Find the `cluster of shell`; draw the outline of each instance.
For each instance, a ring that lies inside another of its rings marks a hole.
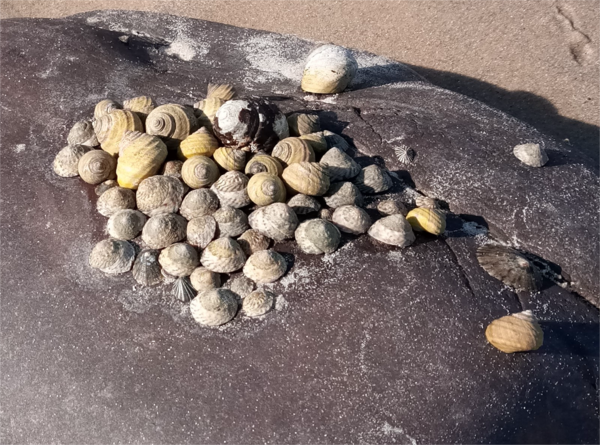
[[[213,326],[228,323],[239,311],[250,317],[263,315],[273,308],[276,296],[264,286],[280,279],[289,269],[284,257],[273,248],[276,243],[293,238],[304,253],[318,255],[335,252],[344,233],[356,235],[367,234],[377,243],[406,248],[416,240],[415,231],[439,235],[445,232],[446,218],[434,199],[423,197],[416,201],[416,207],[408,212],[405,203],[393,200],[381,200],[376,207],[381,217],[374,222],[363,207],[363,195],[387,192],[393,184],[390,174],[375,164],[362,167],[347,153],[350,146],[344,138],[321,127],[318,115],[301,113],[283,114],[275,104],[260,98],[234,99],[234,89],[228,85],[209,85],[206,97],[192,107],[175,104],[157,105],[151,97],[143,96],[127,100],[121,104],[107,98],[96,105],[93,119],[77,122],[68,135],[68,145],[57,154],[53,164],[55,173],[64,177],[80,176],[83,181],[96,186],[98,212],[108,218],[106,229],[109,238],[98,243],[90,254],[89,265],[111,275],[131,271],[135,280],[145,287],[173,281],[173,295],[190,305],[191,314],[199,324]],[[327,44],[309,55],[301,86],[307,92],[327,94],[343,92],[356,72],[357,64],[349,51]],[[498,252],[483,252],[480,259],[491,274],[514,286],[531,290],[537,285],[530,270],[511,256],[506,269],[497,274]],[[244,274],[230,280],[224,289],[222,275],[240,271]],[[502,323],[487,331],[496,334],[517,324]]]

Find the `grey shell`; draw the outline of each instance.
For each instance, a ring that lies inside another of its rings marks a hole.
[[[248,220],[251,227],[266,236],[277,241],[281,241],[289,238],[293,238],[295,230],[299,223],[297,215],[287,204],[281,203],[273,203],[273,204],[257,209],[249,215]]]
[[[216,220],[210,215],[205,215],[190,220],[187,225],[187,242],[194,246],[204,249],[216,236],[217,226]]]
[[[130,209],[124,209],[118,211],[111,215],[107,223],[106,231],[110,237],[121,240],[131,240],[138,236],[146,222],[147,218],[144,214],[136,210]]]
[[[378,203],[377,208],[380,214],[384,216],[388,216],[396,214],[401,214],[406,217],[407,211],[406,206],[402,203],[394,200],[388,199],[389,200],[384,200]]]
[[[104,192],[98,199],[97,204],[97,209],[100,214],[104,216],[109,217],[116,213],[117,211],[125,209],[136,209],[136,200],[135,193],[131,190],[120,187],[113,187]]]
[[[139,210],[151,217],[159,214],[174,213],[178,211],[182,202],[185,191],[184,185],[176,177],[156,175],[147,178],[141,181],[138,187],[136,195],[137,206]]]
[[[321,205],[315,197],[307,195],[301,194],[297,194],[290,199],[287,204],[297,215],[302,215],[320,211]]]
[[[369,194],[373,194],[387,191],[393,184],[391,178],[387,172],[376,165],[370,165],[370,166],[363,168],[359,174],[355,177],[353,181],[362,193]]]
[[[350,182],[337,182],[331,184],[327,192],[323,197],[328,206],[334,209],[346,205],[350,205],[363,206],[363,196],[357,186]]]
[[[351,147],[346,140],[341,136],[328,130],[324,130],[323,133],[325,137],[328,147],[331,148],[336,147],[345,152]]]
[[[417,196],[415,199],[415,205],[418,207],[430,209],[440,209],[439,201],[433,198],[425,196]]]
[[[246,297],[244,299],[242,303],[242,309],[245,315],[251,317],[255,317],[263,315],[272,310],[275,302],[275,294],[267,290],[260,289],[251,293]]]
[[[246,175],[238,171],[229,171],[221,176],[211,187],[211,189],[217,196],[222,206],[228,206],[238,208],[244,207],[252,203],[247,192],[247,187],[249,179]]]
[[[403,215],[399,214],[395,214],[381,219],[375,222],[368,231],[368,233],[371,237],[380,242],[400,247],[405,247],[413,243],[416,238],[411,226]]]
[[[142,239],[148,247],[155,249],[162,249],[176,242],[183,240],[186,236],[187,221],[179,215],[172,213],[166,214],[159,214],[148,219],[142,230]]]
[[[198,292],[202,292],[208,290],[215,289],[221,287],[221,278],[219,273],[213,272],[209,270],[204,267],[199,267],[194,270],[190,276],[190,280],[192,285]]]
[[[208,189],[201,188],[190,191],[184,198],[181,204],[180,210],[180,214],[189,220],[206,215],[212,215],[219,207],[219,200],[215,193]]]
[[[108,274],[119,274],[124,273],[130,270],[135,259],[135,248],[130,242],[111,239],[106,239],[96,244],[91,253],[89,259],[90,266]]]
[[[224,237],[213,241],[203,250],[201,258],[201,265],[210,270],[219,273],[230,273],[241,269],[246,261],[246,256],[237,242],[230,238]]]
[[[249,256],[258,251],[268,249],[271,241],[270,239],[259,232],[253,229],[249,229],[244,232],[237,240],[242,249],[247,256]]]
[[[176,279],[173,285],[172,289],[172,293],[176,299],[184,303],[190,302],[197,295],[196,291],[192,285],[189,277],[185,276],[181,276]]]
[[[324,208],[320,210],[319,214],[319,218],[330,222],[332,221],[333,211],[335,210],[328,208]]]
[[[79,161],[83,155],[92,149],[91,147],[84,145],[68,145],[58,152],[53,162],[53,169],[56,174],[62,177],[74,177],[79,175],[78,167]]]
[[[522,254],[518,251],[512,248],[498,245],[485,245],[478,248],[477,253],[477,258],[482,268],[492,276],[497,279],[519,291],[528,291],[532,292],[540,290],[542,283],[542,277],[538,268]]]
[[[83,145],[91,147],[98,147],[100,144],[96,136],[91,120],[84,119],[77,122],[74,125],[71,129],[67,137],[67,141],[69,145]]]
[[[243,275],[241,275],[231,279],[227,284],[229,289],[243,299],[252,292],[255,288],[255,283],[250,279]]]
[[[250,256],[244,265],[243,272],[245,276],[257,283],[270,283],[276,281],[284,275],[287,269],[287,264],[284,258],[278,253],[272,250],[265,250],[254,253]]]
[[[350,179],[358,175],[362,169],[352,158],[339,148],[334,147],[327,151],[323,156],[319,162],[322,165],[327,167],[328,174],[331,182],[342,181]]]
[[[352,206],[342,206],[335,209],[332,216],[332,221],[341,231],[357,235],[366,233],[371,224],[371,218],[365,210],[356,206]]]
[[[341,234],[337,227],[330,222],[323,219],[313,219],[302,222],[295,231],[295,238],[298,245],[303,252],[309,254],[315,254],[332,253],[337,249],[341,239]]]
[[[236,296],[232,291],[223,288],[219,289],[208,290],[198,294],[197,298],[194,298],[190,304],[190,312],[195,321],[202,325],[213,326],[221,325],[230,321],[236,315],[238,307],[238,302]]]
[[[160,251],[152,249],[145,249],[140,252],[133,265],[132,274],[137,283],[143,286],[150,286],[158,284],[162,281],[161,267],[158,261],[158,258]]]
[[[170,245],[162,250],[159,256],[159,263],[166,272],[176,277],[189,276],[199,264],[198,253],[194,247],[186,243],[176,243]]]
[[[225,206],[217,210],[213,215],[212,215],[217,224],[218,234],[219,237],[235,237],[240,235],[249,229],[248,218],[246,214],[241,210],[229,206]]]
[[[522,162],[527,165],[533,167],[541,167],[547,163],[549,159],[547,154],[545,150],[538,144],[533,143],[524,144],[515,146],[513,150],[513,154]]]

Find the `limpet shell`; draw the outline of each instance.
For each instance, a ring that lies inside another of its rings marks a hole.
[[[250,279],[244,275],[240,275],[230,280],[227,284],[229,285],[229,289],[237,295],[243,299],[252,292],[255,288],[255,283]]]
[[[163,164],[158,173],[165,176],[170,176],[178,179],[183,184],[184,188],[184,193],[186,193],[191,189],[183,181],[181,173],[183,166],[183,161],[177,160],[169,160]]]
[[[67,137],[67,141],[69,145],[83,145],[91,147],[96,147],[100,145],[95,133],[95,131],[91,120],[84,119],[77,122],[74,125],[71,129]]]
[[[287,269],[287,264],[284,258],[278,253],[272,250],[262,250],[251,255],[245,263],[243,270],[243,274],[255,282],[261,284],[274,282],[283,276]]]
[[[401,214],[405,216],[407,212],[406,206],[402,203],[391,199],[387,199],[389,200],[384,200],[379,202],[377,206],[379,213],[385,216],[388,216],[396,214]]]
[[[523,163],[529,166],[534,167],[541,167],[547,163],[549,159],[547,154],[545,150],[539,144],[531,143],[524,144],[515,146],[513,150],[513,154]]]
[[[212,215],[219,207],[219,200],[215,193],[208,189],[198,189],[194,190],[191,190],[184,198],[180,207],[180,214],[189,220],[206,215]]]
[[[184,186],[176,177],[158,175],[149,177],[140,182],[136,195],[136,201],[138,209],[149,216],[154,216],[159,214],[174,213],[178,211],[182,201],[185,191]]]
[[[305,162],[315,162],[315,155],[309,143],[305,140],[295,137],[288,137],[278,142],[273,149],[271,155],[276,158],[277,158],[284,168],[294,163]]]
[[[56,174],[62,177],[73,177],[78,176],[78,165],[80,160],[85,153],[89,152],[92,148],[85,145],[68,145],[58,152],[53,162],[53,169]]]
[[[303,215],[320,211],[321,205],[317,199],[311,196],[306,195],[302,194],[297,194],[290,199],[287,203],[297,215]]]
[[[299,223],[298,218],[294,211],[286,204],[282,203],[275,203],[256,210],[249,215],[248,220],[251,227],[267,237],[277,241],[283,241],[284,239],[293,238],[296,229]]]
[[[132,272],[133,276],[137,283],[143,286],[152,286],[162,282],[162,277],[161,269],[158,258],[160,251],[152,249],[145,249],[140,252],[133,265]]]
[[[320,210],[319,214],[319,218],[331,222],[332,220],[333,213],[334,209],[326,208],[324,208]]]
[[[403,215],[398,214],[388,216],[377,221],[369,228],[368,233],[374,239],[383,243],[401,247],[406,247],[413,243],[416,238],[411,226]]]
[[[341,136],[328,130],[323,130],[323,134],[327,143],[328,148],[336,147],[345,152],[349,150],[350,146],[346,140]]]
[[[171,213],[161,214],[150,217],[144,226],[142,232],[142,239],[149,248],[156,249],[161,249],[179,241],[183,240],[186,236],[187,221],[179,215]]]
[[[244,212],[236,208],[225,206],[215,211],[213,215],[212,215],[217,224],[218,232],[218,237],[235,237],[240,235],[249,229],[248,218]]]
[[[278,176],[280,176],[283,171],[283,167],[277,158],[270,156],[262,154],[257,154],[251,158],[248,162],[245,167],[245,174],[249,176],[260,173],[269,173]]]
[[[259,251],[268,249],[270,245],[270,239],[259,232],[253,229],[249,229],[244,232],[237,240],[240,246],[246,255],[249,256]]]
[[[260,289],[250,293],[247,297],[245,297],[242,303],[242,309],[245,315],[252,317],[257,317],[266,314],[273,308],[275,301],[275,294],[267,290]]]
[[[183,165],[181,173],[183,181],[192,189],[196,189],[204,187],[208,187],[218,180],[220,174],[218,167],[213,160],[205,156],[197,155],[186,160]]]
[[[220,147],[214,152],[213,156],[216,163],[224,169],[228,171],[238,171],[243,172],[246,164],[246,152],[236,148],[228,147]]]
[[[246,256],[237,242],[231,238],[223,237],[210,242],[203,251],[201,257],[201,264],[208,269],[214,272],[223,273],[230,273],[235,271],[241,269],[246,261]]]
[[[106,115],[113,111],[121,108],[122,106],[115,101],[110,99],[105,99],[96,104],[94,111],[94,119],[98,119],[105,115]]]
[[[156,105],[155,101],[149,96],[139,96],[123,101],[123,109],[128,110],[134,112],[139,116],[142,123],[144,123],[149,113],[155,109]]]
[[[391,178],[387,172],[376,165],[370,165],[370,166],[363,168],[353,180],[353,181],[362,193],[369,194],[373,194],[386,191],[392,187],[393,183]]]
[[[331,182],[342,181],[353,178],[361,172],[361,168],[353,159],[340,149],[335,147],[330,149],[324,154],[319,163],[327,168],[327,171]]]
[[[346,205],[350,205],[363,206],[363,196],[358,188],[352,182],[337,182],[331,184],[329,188],[323,197],[326,203],[329,207],[334,209]]]
[[[518,291],[528,291],[532,292],[540,290],[543,283],[542,277],[538,268],[517,250],[509,247],[497,245],[485,245],[478,248],[477,253],[477,259],[482,268],[492,276]]]
[[[300,162],[291,164],[282,172],[282,178],[289,190],[293,193],[299,193],[312,196],[320,196],[326,193],[330,186],[330,182],[326,167],[314,162]]]
[[[176,150],[180,143],[192,133],[199,128],[197,120],[192,109],[178,104],[166,104],[157,107],[148,114],[145,124],[147,133],[151,135],[157,136],[163,139],[169,150]]]
[[[245,207],[251,203],[247,188],[249,181],[248,177],[239,171],[229,171],[221,176],[211,187],[211,189],[217,196],[222,206],[228,206],[238,208]]]
[[[176,299],[184,303],[190,302],[198,294],[192,285],[189,276],[179,276],[175,281],[172,288],[172,293]]]
[[[219,143],[212,133],[204,127],[201,128],[188,136],[180,143],[177,153],[180,160],[185,160],[194,156],[199,155],[211,157],[219,147]]]
[[[358,64],[350,51],[345,48],[335,45],[327,44],[319,47],[312,51],[307,58],[301,83],[302,90],[307,92],[321,94],[332,94],[342,92],[350,83],[354,77],[358,69]]]
[[[247,192],[251,201],[260,206],[263,206],[271,204],[275,202],[285,202],[286,194],[286,190],[282,181],[278,176],[268,173],[258,173],[251,178],[247,186]]]
[[[89,259],[90,266],[108,274],[119,274],[124,273],[130,270],[135,259],[135,250],[132,244],[126,241],[110,239],[106,239],[96,244],[91,253]]]
[[[238,306],[238,302],[234,293],[227,289],[220,289],[209,290],[199,293],[197,297],[192,300],[190,304],[190,312],[195,321],[202,325],[213,326],[223,325],[233,319],[237,312]]]
[[[295,232],[295,238],[298,245],[303,252],[309,254],[328,254],[333,252],[338,248],[341,238],[340,232],[336,226],[330,222],[319,218],[305,221],[299,225]]]
[[[328,145],[323,131],[301,135],[300,138],[308,142],[312,149],[314,153],[317,160],[319,160],[327,151],[330,147]]]
[[[100,214],[104,216],[109,217],[116,213],[117,211],[125,209],[136,209],[136,198],[134,192],[128,189],[125,189],[121,187],[114,187],[106,191],[98,198],[97,205],[97,209]]]
[[[119,152],[119,144],[126,131],[134,131],[143,132],[143,125],[138,115],[130,111],[117,109],[96,119],[93,123],[94,129],[99,142],[102,149],[112,155],[117,155]]]
[[[159,263],[166,272],[176,277],[189,276],[199,265],[198,253],[194,247],[186,243],[176,243],[168,246],[162,250],[159,256]]]
[[[315,114],[297,113],[293,113],[287,117],[288,124],[290,135],[295,136],[300,136],[321,131],[319,116]]]
[[[192,245],[203,249],[215,238],[217,227],[217,221],[210,215],[204,215],[189,220],[187,227],[187,242]]]
[[[108,179],[114,179],[116,176],[116,168],[117,160],[107,152],[102,150],[91,150],[81,156],[78,165],[78,172],[81,179],[90,184],[95,185],[107,180]]]
[[[417,196],[415,199],[415,204],[417,207],[429,209],[440,209],[439,201],[433,198],[432,198],[425,196]]]
[[[101,183],[95,187],[95,192],[97,196],[101,196],[103,193],[112,188],[118,186],[118,182],[114,179],[110,179]]]
[[[144,133],[126,131],[119,145],[120,151],[116,171],[117,179],[120,186],[131,189],[137,189],[141,181],[156,174],[165,160],[168,153],[166,145],[158,138]]]
[[[406,218],[415,231],[424,231],[438,236],[444,233],[446,226],[446,219],[444,213],[438,210],[427,208],[416,208],[408,212]]]
[[[357,235],[366,233],[371,225],[371,218],[365,210],[356,206],[349,205],[336,208],[332,216],[332,221],[341,231]]]
[[[147,220],[147,216],[137,210],[127,209],[119,210],[112,214],[107,222],[106,231],[111,238],[122,240],[131,240],[138,236]]]
[[[208,290],[215,289],[221,287],[221,281],[220,274],[213,272],[209,270],[204,267],[197,267],[192,273],[189,277],[192,285],[196,291],[201,292]]]
[[[496,348],[505,353],[523,352],[535,350],[539,349],[543,343],[543,332],[539,324],[534,318],[533,313],[529,310],[502,317],[493,321],[487,327],[485,333],[487,340]]]

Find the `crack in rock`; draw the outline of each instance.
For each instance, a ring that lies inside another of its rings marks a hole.
[[[594,51],[591,44],[591,38],[575,26],[573,18],[557,3],[554,4],[555,11],[555,15],[567,34],[570,52],[574,61],[580,65],[586,65],[592,62]]]
[[[357,117],[369,127],[374,134],[378,137],[380,141],[380,145],[383,145],[383,138],[375,129],[362,115],[361,109],[357,107],[352,107],[353,112],[355,113]]]

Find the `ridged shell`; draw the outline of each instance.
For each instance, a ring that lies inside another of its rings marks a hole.
[[[178,150],[178,156],[181,160],[185,160],[194,156],[199,155],[211,157],[219,147],[219,143],[209,130],[207,130],[204,126],[184,139],[180,144]]]
[[[307,58],[301,83],[302,90],[312,93],[323,94],[333,94],[342,92],[350,83],[354,77],[358,69],[358,64],[350,51],[345,48],[329,44],[320,46],[311,52]]]
[[[303,252],[309,254],[328,254],[333,252],[338,248],[341,238],[341,234],[337,227],[330,222],[323,219],[311,219],[300,224],[295,232],[295,238],[298,245]]]
[[[116,172],[119,185],[126,188],[133,189],[137,189],[141,181],[156,174],[165,160],[168,153],[166,145],[158,138],[141,132],[128,132],[124,134],[120,144],[120,154],[118,159]]]
[[[275,301],[275,294],[267,290],[260,289],[251,293],[245,297],[242,303],[242,309],[245,315],[252,317],[257,317],[266,314],[273,308]]]
[[[212,215],[217,224],[218,232],[218,237],[235,237],[240,235],[249,229],[248,220],[247,215],[239,209],[228,206],[224,206],[218,210]]]
[[[96,104],[94,111],[94,119],[98,119],[105,115],[106,115],[117,109],[121,109],[121,105],[114,101],[110,99],[105,99]]]
[[[180,214],[189,220],[206,215],[212,215],[219,207],[219,200],[215,193],[208,189],[197,189],[189,192],[183,199],[180,209]]]
[[[214,97],[222,99],[226,101],[232,99],[235,95],[235,90],[232,85],[226,84],[213,84],[209,83],[207,89],[207,98],[211,98]]]
[[[143,132],[143,125],[137,114],[127,110],[115,110],[95,120],[93,124],[95,132],[102,149],[112,155],[117,155],[119,152],[119,144],[126,131],[134,131]]]
[[[308,142],[312,149],[315,155],[315,158],[318,160],[325,154],[329,148],[323,131],[318,132],[301,135],[300,138]]]
[[[216,236],[217,226],[216,220],[210,215],[203,215],[189,220],[187,227],[187,242],[194,246],[204,249]]]
[[[216,163],[224,169],[228,171],[244,171],[246,163],[246,152],[239,149],[234,148],[230,147],[220,147],[215,151],[213,156]]]
[[[260,173],[253,175],[248,184],[247,189],[248,195],[251,201],[260,206],[265,206],[277,202],[285,202],[286,194],[286,190],[282,181],[278,176],[268,173]]]
[[[362,193],[369,194],[373,194],[387,191],[393,184],[391,178],[387,172],[376,165],[370,165],[370,166],[363,168],[353,180],[353,181]]]
[[[249,229],[244,232],[237,240],[240,246],[246,255],[249,256],[259,251],[268,249],[270,245],[270,239],[259,232],[253,229]]]
[[[315,162],[315,157],[314,153],[308,142],[302,139],[295,137],[288,137],[278,142],[276,146],[273,149],[272,156],[278,159],[284,168],[294,163],[305,162]]]
[[[349,156],[340,149],[338,148],[332,148],[324,154],[319,163],[327,168],[327,171],[331,182],[348,180],[356,176],[362,171],[360,166]]]
[[[333,209],[347,205],[363,206],[363,197],[359,189],[352,182],[337,182],[331,184],[327,192],[323,197],[327,205]]]
[[[280,176],[283,171],[283,167],[279,161],[279,160],[271,156],[265,155],[256,155],[248,161],[245,167],[245,174],[249,176],[260,173],[269,173],[278,176]]]
[[[95,187],[95,192],[97,196],[101,196],[103,193],[112,188],[118,186],[118,182],[114,179],[110,179],[101,183]]]
[[[543,343],[543,332],[540,326],[534,318],[533,313],[529,310],[505,316],[495,320],[487,327],[485,334],[488,341],[495,347],[501,351],[506,353],[523,352],[535,350],[539,349]]]
[[[89,259],[89,263],[91,267],[96,268],[108,274],[119,274],[124,273],[130,270],[135,259],[135,250],[132,244],[126,241],[107,239],[96,244],[91,253]]]
[[[159,175],[169,176],[178,179],[182,184],[184,188],[184,195],[190,190],[189,186],[183,182],[183,179],[181,173],[183,166],[184,161],[176,160],[170,160],[165,162],[159,170]]]
[[[415,199],[415,203],[417,207],[429,209],[438,209],[440,208],[439,201],[433,198],[432,198],[425,196],[417,196]]]
[[[274,282],[283,276],[287,269],[287,264],[284,258],[278,253],[272,250],[264,250],[255,253],[250,256],[244,265],[243,272],[245,276],[246,276],[255,282],[261,284]]]
[[[319,214],[319,218],[331,222],[334,210],[329,208],[324,208],[320,210]]]
[[[91,147],[95,147],[99,146],[99,142],[96,136],[95,131],[93,127],[92,121],[84,119],[77,122],[74,125],[71,129],[67,137],[67,141],[69,145],[83,145]]]
[[[115,187],[108,190],[99,197],[97,201],[97,211],[104,216],[109,217],[116,213],[117,211],[125,209],[136,209],[136,198],[133,191],[119,187]]]
[[[400,214],[396,214],[394,215],[388,216],[377,221],[369,228],[368,233],[374,239],[383,243],[401,247],[406,247],[413,243],[416,238],[411,226],[408,222],[405,217]]]
[[[213,122],[217,112],[222,105],[227,101],[223,99],[216,97],[206,97],[208,98],[199,101],[194,104],[194,111],[196,116],[198,120],[198,124],[204,127],[213,132]]]
[[[131,240],[138,236],[146,222],[147,218],[144,214],[136,210],[128,209],[116,211],[107,221],[106,231],[111,238],[122,240]]]
[[[321,130],[319,116],[315,114],[297,113],[293,113],[287,117],[289,131],[292,136],[299,136],[322,131]]]
[[[237,312],[238,306],[238,302],[234,293],[226,289],[214,289],[200,293],[194,298],[190,304],[190,312],[195,321],[202,325],[215,326],[221,325],[226,323],[233,319]]]
[[[176,299],[184,303],[191,302],[197,294],[196,290],[195,290],[190,281],[189,277],[185,276],[180,276],[182,277],[177,278],[173,284],[172,293]]]
[[[162,250],[159,256],[159,263],[166,272],[174,276],[180,277],[185,276],[189,276],[199,264],[198,253],[194,247],[186,243],[175,243],[168,246]]]
[[[229,289],[241,298],[243,299],[252,292],[255,288],[255,284],[250,278],[241,275],[231,279],[227,284]]]
[[[133,265],[132,274],[137,283],[143,286],[152,286],[162,282],[162,276],[160,264],[158,262],[159,250],[149,249],[145,249],[140,252]]]
[[[85,145],[68,145],[58,152],[53,162],[53,169],[56,174],[62,177],[73,177],[78,176],[78,165],[81,157],[86,153],[93,149]]]
[[[366,233],[371,225],[371,219],[366,211],[356,206],[349,205],[336,208],[332,216],[332,222],[343,232],[357,235]]]
[[[159,214],[174,213],[178,211],[182,201],[185,191],[184,186],[178,179],[168,176],[152,176],[141,181],[136,194],[136,201],[138,209],[149,216],[154,216]]]
[[[149,248],[156,249],[161,249],[179,241],[183,240],[186,236],[187,221],[179,215],[172,213],[167,213],[150,217],[144,226],[142,232],[142,239]]]
[[[282,241],[285,239],[293,238],[296,229],[299,223],[298,218],[294,211],[286,204],[281,203],[275,203],[268,206],[259,208],[250,214],[248,218],[251,227],[267,237],[277,241]]]
[[[155,101],[149,96],[139,96],[124,101],[123,106],[124,109],[134,112],[139,116],[142,123],[144,123],[149,113],[155,109],[156,105]]]
[[[230,238],[224,237],[213,241],[206,247],[202,253],[201,260],[201,264],[208,269],[214,272],[223,273],[230,273],[235,271],[241,269],[246,261],[246,256],[237,242]]]
[[[228,206],[236,208],[240,208],[248,205],[252,202],[249,197],[247,188],[249,181],[248,177],[239,171],[231,171],[224,174],[211,186],[211,190],[217,195],[222,206]]]
[[[317,199],[311,196],[306,195],[302,194],[297,194],[290,199],[287,203],[297,215],[303,215],[308,214],[313,212],[317,212],[321,209],[321,205]]]
[[[105,181],[108,179],[114,179],[116,176],[116,168],[117,160],[108,153],[102,150],[91,150],[81,156],[78,165],[78,171],[80,178],[87,183],[95,185]]]
[[[153,135],[157,136],[163,139],[169,150],[176,150],[180,143],[192,133],[199,128],[197,120],[192,109],[176,104],[166,104],[158,107],[148,114],[145,124],[147,133]]]
[[[438,236],[444,233],[446,226],[446,219],[444,213],[438,210],[426,208],[415,208],[407,213],[406,218],[415,231],[424,231]]]
[[[196,291],[201,292],[208,290],[215,289],[221,287],[221,281],[220,274],[213,272],[209,270],[204,267],[199,267],[194,270],[190,276],[190,280],[192,285]]]
[[[340,149],[345,152],[349,150],[350,146],[346,140],[341,136],[328,130],[323,130],[323,134],[327,143],[328,148],[336,147]]]
[[[543,283],[541,274],[537,267],[518,251],[509,247],[494,245],[485,245],[478,248],[477,253],[477,258],[483,269],[493,277],[514,288],[518,291],[528,291],[532,292],[540,290]]]
[[[533,167],[541,167],[547,163],[549,159],[547,154],[545,150],[538,144],[533,143],[524,144],[515,146],[513,150],[513,154],[522,162],[527,165]]]
[[[330,182],[326,167],[314,162],[300,162],[291,164],[282,172],[282,178],[290,191],[312,196],[320,196],[326,193],[330,186]]]
[[[185,161],[182,168],[182,179],[190,188],[194,189],[211,186],[218,179],[220,174],[218,167],[213,160],[207,157],[198,155],[190,158]]]
[[[384,200],[378,203],[377,208],[380,214],[384,216],[388,216],[396,214],[401,214],[405,216],[407,212],[406,206],[402,203],[391,199],[387,199],[389,200]]]

